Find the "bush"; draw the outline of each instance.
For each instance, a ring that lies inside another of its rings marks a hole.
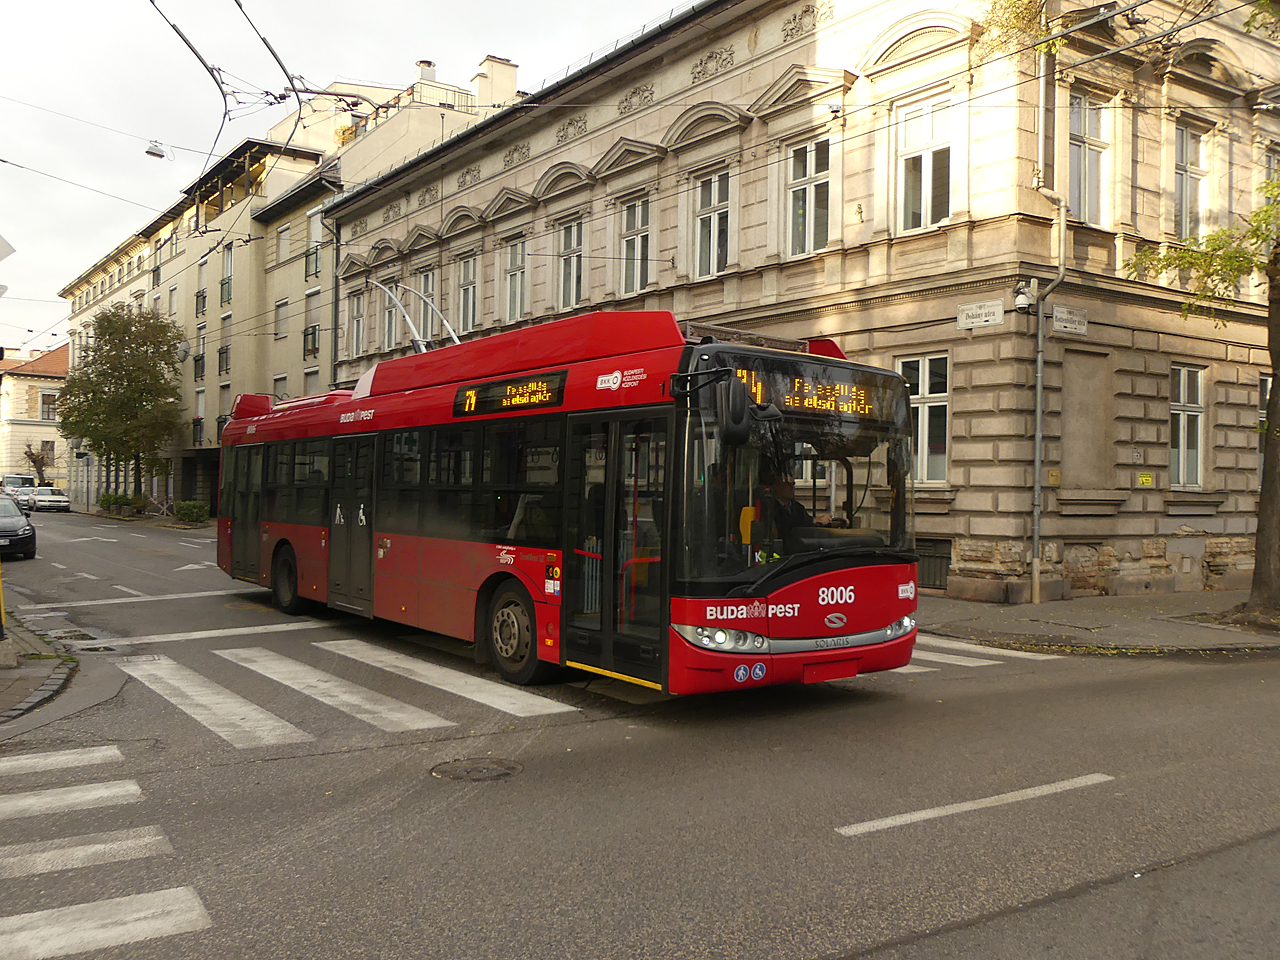
[[[175,517],[178,521],[190,523],[203,523],[209,519],[209,509],[207,504],[199,501],[180,501],[175,504]]]
[[[133,499],[129,495],[116,493],[104,493],[99,496],[97,503],[100,509],[108,510],[113,506],[118,505],[133,504]]]

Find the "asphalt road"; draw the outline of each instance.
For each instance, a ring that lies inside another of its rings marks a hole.
[[[1018,657],[1009,652],[922,644],[912,670],[817,686],[681,699],[579,678],[500,700],[494,674],[449,640],[327,612],[291,619],[266,606],[266,592],[228,580],[216,567],[212,531],[181,531],[74,516],[38,515],[39,558],[2,565],[7,604],[36,628],[81,642],[83,673],[51,707],[0,729],[0,956],[266,960],[270,958],[827,958],[1274,958],[1280,886],[1279,661]],[[462,759],[481,781],[446,779],[439,765]]]

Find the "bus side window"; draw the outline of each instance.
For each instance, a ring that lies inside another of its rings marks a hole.
[[[482,475],[485,539],[495,542],[507,542],[552,547],[558,543],[561,516],[560,469],[563,429],[560,421],[517,421],[489,424],[484,427],[484,453]]]
[[[291,441],[267,444],[266,456],[267,460],[267,474],[264,500],[263,519],[267,521],[284,522],[293,522],[294,507],[293,462],[295,444]]]
[[[465,540],[481,539],[481,527],[477,517],[475,483],[475,444],[478,432],[471,428],[439,428],[433,435],[429,458],[427,491],[422,507],[420,526],[423,535],[436,537]]]
[[[390,533],[417,534],[419,527],[419,514],[423,496],[422,481],[422,430],[391,431],[382,435],[382,458],[377,497],[377,528]]]
[[[328,440],[318,439],[296,442],[293,463],[294,500],[293,523],[323,526],[328,526],[328,490],[330,453]]]

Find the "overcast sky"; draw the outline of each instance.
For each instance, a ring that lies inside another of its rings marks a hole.
[[[64,342],[68,309],[57,292],[180,197],[180,190],[198,177],[211,147],[220,156],[247,137],[263,136],[289,109],[257,107],[248,91],[283,91],[285,77],[233,0],[46,0],[35,3],[8,3],[0,53],[0,234],[16,251],[0,263],[0,284],[9,288],[0,301],[0,346],[46,349]],[[434,60],[438,81],[467,88],[486,54],[518,63],[518,88],[533,93],[548,79],[616,41],[691,5],[690,0],[635,0],[619,4],[574,0],[484,0],[465,3],[425,0],[242,0],[246,12],[291,73],[317,88],[339,79],[406,88],[416,77],[416,60]],[[219,135],[224,102],[212,78],[155,6],[178,27],[203,58],[246,94]],[[144,152],[153,139],[174,159],[153,159]]]

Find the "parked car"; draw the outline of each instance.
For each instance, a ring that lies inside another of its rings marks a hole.
[[[71,508],[69,497],[60,489],[52,487],[36,487],[29,501],[30,510],[48,510],[69,512]]]
[[[34,487],[20,487],[15,490],[13,495],[15,500],[20,507],[25,510],[30,510],[32,507],[32,502],[36,488]]]
[[[36,555],[36,532],[29,520],[29,515],[19,507],[13,499],[0,497],[0,556],[19,554],[28,559],[34,559]]]

